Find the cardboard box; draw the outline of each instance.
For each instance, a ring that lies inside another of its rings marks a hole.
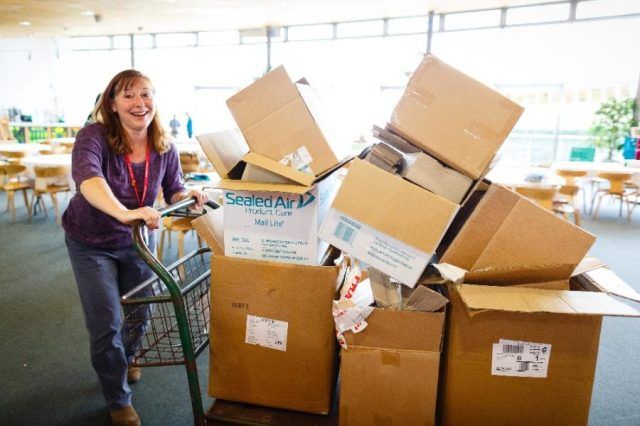
[[[448,65],[432,55],[427,54],[408,82],[407,88],[393,112],[389,127],[396,133],[442,162],[473,179],[478,179],[485,173],[493,158],[523,112],[523,108],[497,92]]]
[[[234,257],[309,265],[317,265],[321,260],[329,245],[317,237],[318,230],[329,209],[340,183],[336,173],[330,173],[312,187],[283,184],[268,184],[228,180],[221,181],[215,186],[224,189],[224,243],[225,255]]]
[[[322,266],[314,267],[248,260],[213,255],[212,260],[210,347],[210,371],[208,392],[210,396],[221,399],[313,413],[328,414],[336,379],[337,347],[331,308],[336,289],[338,268],[334,266]]]
[[[580,291],[550,290],[520,286],[495,286],[460,284],[449,286],[450,303],[439,401],[440,423],[448,425],[494,425],[587,424],[603,315],[622,316],[640,316],[640,312],[604,293]]]
[[[408,286],[413,287],[431,259],[436,248],[458,208],[456,204],[404,180],[398,176],[386,172],[362,160],[355,159],[319,231],[319,237],[336,247],[350,254]]]
[[[516,193],[498,185],[492,184],[477,205],[440,259],[441,263],[448,263],[469,271],[475,271],[490,268],[502,269],[556,265],[567,265],[571,271],[584,257],[595,240],[594,236],[557,216]]]
[[[340,395],[340,425],[407,425],[411,424],[434,425],[442,337],[445,311],[432,313],[383,309],[375,309],[367,319],[368,327],[359,334],[345,333],[348,349],[341,351]]]
[[[317,176],[338,164],[342,156],[335,151],[342,141],[337,140],[335,128],[327,121],[327,113],[318,94],[307,84],[297,84],[292,81],[283,66],[279,66],[227,100],[227,105],[244,136],[252,152],[279,162],[285,160],[291,163],[293,169],[301,170],[313,176]]]
[[[195,136],[211,164],[221,178],[234,178],[238,179],[242,173],[241,163],[243,156],[249,152],[249,147],[238,129],[231,129]]]

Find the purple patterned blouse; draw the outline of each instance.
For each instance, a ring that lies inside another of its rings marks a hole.
[[[101,124],[91,124],[81,129],[77,135],[72,154],[72,174],[77,189],[62,217],[62,225],[67,235],[72,239],[91,246],[109,249],[123,248],[132,244],[132,227],[120,222],[90,205],[80,192],[80,185],[84,180],[98,176],[104,178],[115,196],[123,205],[130,209],[138,208],[138,202],[131,183],[127,166],[122,155],[116,155],[109,146],[105,136],[105,130]],[[175,145],[171,144],[170,150],[162,155],[153,150],[150,154],[150,161],[147,192],[144,202],[145,206],[152,206],[161,186],[167,204],[175,193],[184,190],[179,159]],[[143,189],[145,162],[132,165],[139,192]]]

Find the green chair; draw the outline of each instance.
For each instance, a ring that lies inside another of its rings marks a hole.
[[[572,147],[570,155],[570,161],[583,161],[590,162],[594,161],[595,153],[595,147]]]

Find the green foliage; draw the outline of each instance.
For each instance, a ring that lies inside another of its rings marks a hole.
[[[633,112],[636,106],[635,99],[630,98],[618,101],[614,99],[603,102],[595,114],[595,120],[589,132],[593,137],[592,139],[596,147],[608,149],[608,159],[612,158],[615,151],[620,150],[623,145],[623,138],[629,135],[631,127],[635,125]]]

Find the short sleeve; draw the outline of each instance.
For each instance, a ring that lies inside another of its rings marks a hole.
[[[185,190],[182,179],[182,174],[178,152],[175,146],[175,144],[171,143],[171,147],[169,151],[163,154],[165,156],[166,166],[165,173],[162,180],[162,186],[165,202],[169,205],[173,196],[177,193]]]
[[[81,183],[86,180],[93,177],[104,177],[102,167],[103,152],[106,147],[106,142],[98,125],[90,125],[81,129],[76,138],[72,152],[72,176],[78,188],[80,188]]]

